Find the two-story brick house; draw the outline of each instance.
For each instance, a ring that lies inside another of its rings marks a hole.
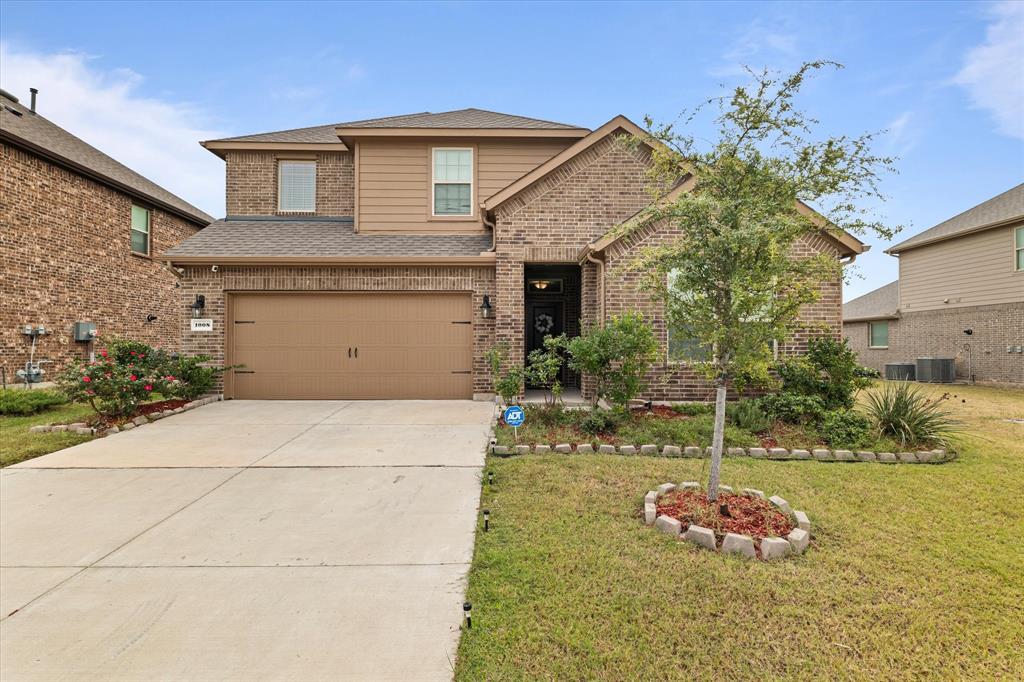
[[[204,228],[212,219],[209,215],[132,170],[40,115],[33,104],[27,107],[12,94],[0,90],[0,316],[0,364],[9,383],[17,381],[31,358],[46,373],[35,377],[47,380],[71,359],[87,357],[94,347],[87,337],[76,342],[73,332],[76,322],[91,323],[99,334],[128,337],[174,350],[179,348],[183,312],[179,303],[177,273],[154,257]]]
[[[506,344],[517,363],[548,334],[577,334],[586,326],[633,309],[645,312],[666,350],[669,344],[659,305],[640,293],[627,266],[632,252],[661,233],[621,242],[604,236],[650,201],[644,187],[651,149],[623,144],[620,137],[644,133],[622,115],[595,130],[512,115],[470,109],[436,114],[424,113],[208,141],[202,144],[227,162],[227,216],[163,255],[183,271],[182,308],[213,324],[183,330],[185,350],[246,366],[225,378],[225,395],[236,398],[464,398],[489,396],[492,386],[484,353],[495,344]],[[709,388],[666,352],[647,396],[656,399],[704,398]],[[841,324],[841,281],[822,282],[822,298],[803,313],[808,321],[828,323],[836,336]],[[825,252],[850,259],[867,248],[849,235],[824,232],[800,246],[801,252]],[[806,339],[804,334],[783,344],[785,350],[798,350]],[[566,372],[565,381],[577,386],[581,379]]]
[[[953,358],[957,379],[1024,384],[1024,183],[885,250],[899,259],[899,279],[851,301],[844,305],[843,333],[864,364],[882,371],[890,363],[914,363],[918,357]]]

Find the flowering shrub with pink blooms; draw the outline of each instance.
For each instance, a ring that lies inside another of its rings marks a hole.
[[[89,403],[97,413],[106,417],[124,417],[134,413],[140,404],[154,399],[153,394],[173,395],[178,381],[173,375],[163,373],[162,367],[149,364],[144,353],[128,357],[133,361],[121,362],[105,348],[97,351],[95,361],[78,361],[63,372],[58,379],[59,386],[71,400]]]
[[[193,400],[206,394],[214,388],[217,376],[228,368],[205,365],[211,359],[205,356],[191,357],[179,357],[137,341],[116,339],[101,339],[96,346],[95,359],[91,361],[76,361],[57,378],[60,388],[71,400],[87,402],[101,415],[108,417],[127,417],[136,412],[141,404],[155,399],[154,393],[166,398]]]

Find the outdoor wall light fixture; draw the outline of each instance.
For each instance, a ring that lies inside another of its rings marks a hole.
[[[480,307],[481,313],[483,318],[488,319],[492,317],[493,313],[493,308],[490,302],[489,295],[484,295],[482,303]]]
[[[471,611],[472,607],[471,603],[467,601],[463,603],[463,608],[466,627],[467,629],[471,629],[472,625],[472,620]]]
[[[196,296],[194,303],[190,306],[192,313],[192,318],[200,318],[201,314],[205,307],[205,296],[200,294]]]
[[[152,314],[148,314],[146,317],[146,321],[147,323],[151,323],[157,320],[158,319],[156,315]]]
[[[561,293],[563,288],[563,281],[560,279],[530,279],[528,282],[528,289],[531,291],[536,291],[548,293]]]

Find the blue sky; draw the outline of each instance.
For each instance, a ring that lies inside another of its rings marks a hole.
[[[850,133],[888,129],[877,150],[900,156],[899,175],[887,178],[882,189],[891,197],[881,210],[890,223],[905,225],[902,240],[1017,184],[1024,178],[1024,2],[783,3],[349,4],[307,3],[29,3],[6,0],[0,6],[0,86],[24,97],[29,86],[40,87],[39,112],[214,215],[223,215],[223,162],[196,145],[200,139],[419,111],[440,111],[471,106],[596,127],[620,112],[639,122],[646,113],[662,121],[742,80],[742,65],[790,70],[806,59],[828,58],[842,62],[847,69],[819,77],[804,89],[801,106],[822,121],[821,133]],[[866,237],[874,250],[858,259],[859,273],[847,285],[846,300],[897,278],[897,264],[876,237]]]

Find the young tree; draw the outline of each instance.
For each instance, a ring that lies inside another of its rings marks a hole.
[[[752,71],[753,83],[705,104],[718,104],[717,141],[702,146],[692,135],[676,132],[674,125],[656,126],[646,121],[654,152],[649,177],[650,207],[621,228],[627,234],[653,225],[667,226],[672,240],[643,250],[633,266],[645,275],[645,287],[664,300],[668,327],[677,339],[692,339],[706,351],[707,359],[697,364],[716,387],[715,423],[708,499],[717,500],[723,440],[726,392],[730,386],[768,381],[773,341],[788,338],[800,325],[797,317],[801,307],[818,299],[820,281],[841,276],[841,265],[833,255],[794,258],[794,245],[823,231],[872,232],[887,238],[895,234],[861,207],[864,201],[882,198],[877,185],[881,174],[892,170],[893,159],[875,155],[869,150],[873,135],[827,137],[819,141],[809,140],[815,121],[794,108],[794,99],[809,74],[825,67],[842,68],[833,62],[810,62],[788,77]]]

